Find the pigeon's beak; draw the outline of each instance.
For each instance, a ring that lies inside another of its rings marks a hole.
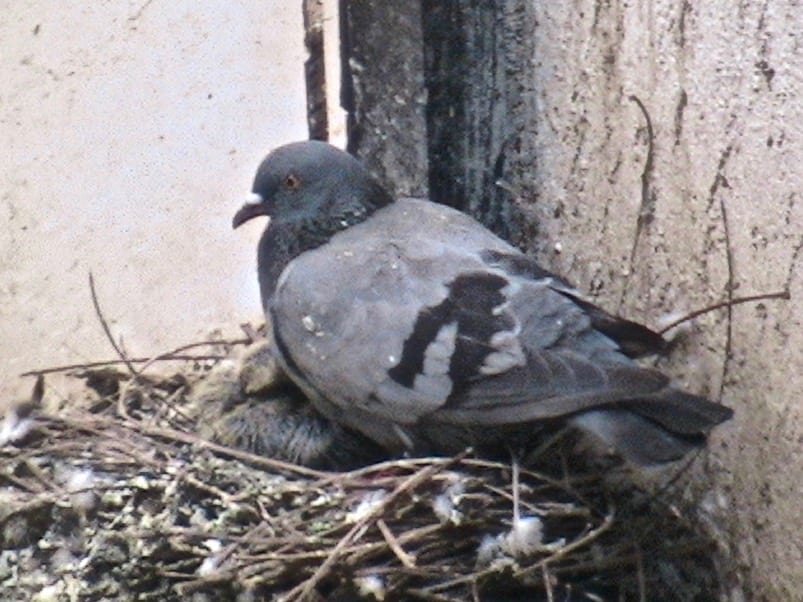
[[[267,208],[263,202],[262,196],[256,193],[251,193],[246,199],[245,203],[236,213],[232,221],[232,227],[236,229],[239,226],[257,216],[268,216]]]

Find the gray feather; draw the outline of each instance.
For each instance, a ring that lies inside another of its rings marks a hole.
[[[234,220],[236,225],[258,213],[271,215],[272,222],[260,242],[259,267],[263,298],[284,369],[329,420],[361,432],[390,450],[414,449],[426,438],[428,446],[448,451],[468,442],[484,428],[525,429],[558,419],[568,420],[595,435],[637,463],[667,462],[704,443],[707,431],[732,415],[726,407],[673,388],[664,374],[638,366],[629,357],[664,349],[663,338],[645,327],[609,314],[586,300],[566,282],[543,269],[467,215],[425,200],[403,199],[390,203],[369,175],[350,156],[318,142],[309,147],[302,144],[280,152],[280,162],[268,157],[260,168],[254,191],[265,199],[261,210],[243,209]],[[283,171],[292,171],[301,189],[281,190]],[[443,434],[433,447],[432,430]]]

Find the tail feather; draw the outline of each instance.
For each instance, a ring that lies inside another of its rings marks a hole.
[[[642,465],[651,465],[671,462],[679,459],[691,451],[705,446],[706,434],[699,433],[695,435],[680,435],[667,430],[645,418],[626,410],[595,410],[575,416],[569,421],[574,425],[591,434],[632,462]]]
[[[731,409],[702,397],[691,394],[673,388],[669,388],[659,394],[647,399],[627,402],[624,407],[674,433],[680,435],[694,435],[706,432],[719,424],[732,417],[733,413]]]
[[[708,433],[712,428],[734,415],[731,409],[703,398],[668,387],[664,391],[645,399],[624,402],[608,408],[603,407],[576,415],[570,420],[574,425],[594,435],[632,461],[645,465],[669,462],[679,459],[688,452],[705,445]]]

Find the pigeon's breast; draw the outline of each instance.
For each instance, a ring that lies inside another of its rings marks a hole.
[[[287,363],[293,362],[308,383],[337,406],[346,407],[384,404],[377,414],[390,415],[402,422],[410,422],[442,405],[452,389],[448,373],[450,346],[454,346],[455,325],[446,323],[434,331],[426,349],[421,350],[423,377],[407,386],[390,377],[405,353],[405,342],[410,338],[422,313],[439,306],[450,294],[449,285],[462,274],[489,269],[476,251],[491,244],[509,248],[505,243],[478,227],[472,219],[448,208],[413,200],[401,201],[377,212],[372,218],[335,235],[328,243],[300,255],[287,266],[280,278],[269,309],[276,338],[281,340]]]

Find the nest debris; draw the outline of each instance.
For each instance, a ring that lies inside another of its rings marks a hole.
[[[633,484],[613,483],[598,472],[569,469],[557,452],[548,463],[513,470],[510,463],[479,458],[468,452],[453,458],[395,459],[340,473],[315,470],[214,443],[199,436],[201,417],[193,406],[191,391],[211,375],[215,360],[186,361],[176,372],[157,377],[97,367],[73,372],[85,383],[82,394],[57,412],[35,412],[29,432],[0,448],[0,597],[6,601],[95,600],[432,600],[709,600],[718,598],[714,545],[681,510]]]

